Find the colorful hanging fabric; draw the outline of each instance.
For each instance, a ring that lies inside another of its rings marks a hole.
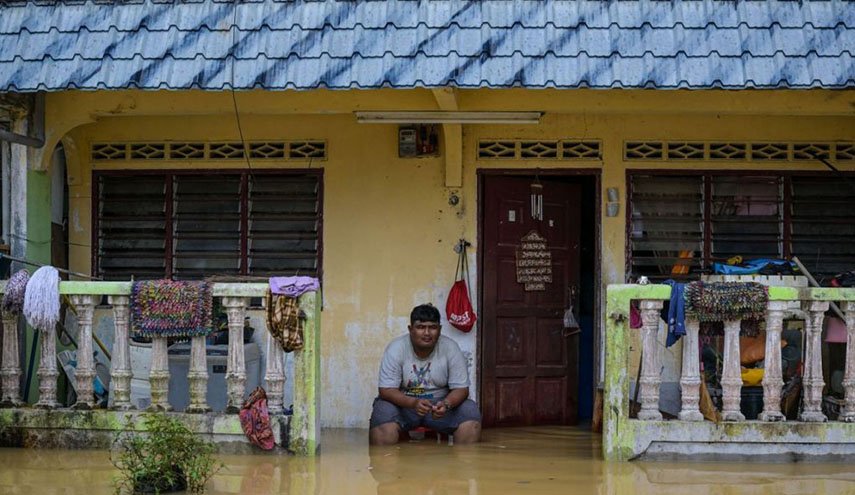
[[[289,277],[271,277],[269,280],[269,287],[271,292],[276,295],[282,295],[292,297],[298,297],[307,292],[316,291],[320,288],[320,284],[317,278],[305,276],[291,276]]]
[[[297,298],[273,294],[268,290],[267,297],[267,320],[268,330],[271,335],[281,346],[285,352],[297,351],[303,348],[303,336],[302,319]]]
[[[740,335],[745,336],[754,336],[764,329],[763,321],[765,318],[768,299],[768,288],[758,283],[752,282],[721,282],[707,283],[698,281],[687,284],[685,291],[686,309],[686,316],[700,321],[700,330],[702,335],[723,335],[723,321],[734,320],[741,320],[741,328]]]
[[[28,323],[37,330],[45,331],[55,328],[60,318],[60,302],[59,287],[60,279],[58,270],[51,266],[43,266],[34,272],[27,283],[24,298],[23,313]]]
[[[26,287],[30,277],[28,272],[24,269],[18,271],[10,277],[6,285],[2,301],[2,312],[17,315],[23,311]]]
[[[243,405],[239,413],[239,417],[242,429],[251,443],[264,450],[273,450],[275,443],[274,437],[271,425],[266,394],[263,388],[257,387],[250,395]]]
[[[212,293],[211,284],[203,282],[175,281],[165,280],[134,282],[132,289],[130,301],[132,333],[137,337],[180,337],[207,336],[212,330]]]

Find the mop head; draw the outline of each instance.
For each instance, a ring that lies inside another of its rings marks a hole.
[[[38,269],[32,276],[27,284],[23,309],[24,315],[28,323],[36,329],[44,331],[55,328],[60,318],[59,273],[53,266],[45,266]]]
[[[11,276],[7,283],[2,300],[2,312],[16,315],[20,314],[23,310],[26,287],[29,280],[29,273],[22,269]]]

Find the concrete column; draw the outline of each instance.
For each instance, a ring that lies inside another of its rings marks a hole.
[[[208,381],[206,347],[205,336],[193,336],[191,342],[191,351],[188,375],[190,400],[186,412],[191,413],[204,413],[211,410],[207,403],[207,385]]]
[[[112,408],[118,410],[127,410],[135,408],[130,401],[130,387],[132,376],[132,372],[130,364],[129,333],[129,296],[109,296],[109,302],[113,308],[115,330],[111,364],[111,383],[113,398]]]
[[[280,344],[268,333],[266,351],[266,370],[264,379],[268,402],[268,406],[270,414],[282,414],[284,411],[284,386],[286,379],[284,372],[284,352]]]
[[[151,404],[148,410],[155,411],[170,411],[172,408],[168,401],[168,385],[170,374],[168,366],[167,339],[164,337],[152,337],[152,359],[149,379],[151,391]]]
[[[741,370],[741,361],[739,344],[740,320],[729,320],[724,322],[725,341],[724,345],[723,368],[721,381],[723,398],[722,416],[724,421],[744,421],[745,417],[741,412],[741,389],[742,385]]]
[[[806,339],[804,377],[803,409],[799,420],[806,422],[826,422],[827,418],[821,409],[824,384],[822,369],[822,356],[821,339],[824,314],[828,309],[830,303],[826,301],[804,301],[803,308],[807,315],[806,322]]]
[[[71,301],[77,310],[78,332],[77,366],[75,372],[75,377],[77,384],[77,401],[74,407],[78,409],[90,409],[94,407],[94,384],[95,370],[92,343],[92,330],[95,296],[75,294],[71,296]]]
[[[22,404],[20,393],[20,385],[21,369],[19,357],[18,334],[18,315],[6,312],[2,314],[3,331],[2,354],[2,365],[0,365],[0,381],[2,381],[2,397],[0,400],[0,407],[16,407]]]
[[[681,388],[681,398],[682,404],[679,419],[685,421],[703,421],[703,416],[699,410],[700,392],[700,387],[705,385],[701,379],[700,372],[698,336],[699,338],[699,322],[695,320],[686,320],[686,334],[683,338],[682,369],[680,382]]]
[[[244,401],[246,378],[246,370],[243,339],[244,320],[247,301],[245,297],[223,297],[222,302],[227,312],[229,332],[229,345],[226,376],[228,398],[226,412],[233,413],[238,413]]]
[[[759,418],[762,421],[774,422],[779,421],[784,421],[785,417],[781,411],[780,406],[782,389],[783,385],[781,355],[781,337],[784,312],[788,305],[787,301],[768,301],[767,306],[765,359],[764,377],[762,381],[764,392],[764,408]]]
[[[850,301],[844,303],[843,309],[845,312],[847,331],[847,341],[844,376],[843,383],[845,394],[845,402],[844,407],[839,419],[842,421],[851,423],[855,421],[855,302]]]
[[[644,300],[639,303],[643,322],[641,331],[642,345],[642,361],[640,381],[640,392],[641,408],[638,414],[638,419],[645,420],[661,420],[662,416],[659,410],[659,389],[661,381],[661,363],[658,338],[659,320],[659,314],[664,302],[656,300]]]
[[[49,409],[60,407],[56,399],[57,393],[57,381],[58,375],[56,353],[56,332],[55,328],[51,328],[39,332],[41,341],[41,351],[39,367],[37,373],[39,380],[38,388],[39,392],[39,399],[35,406],[40,408]]]

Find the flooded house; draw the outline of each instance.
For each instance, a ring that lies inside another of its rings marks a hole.
[[[443,310],[462,255],[478,322],[469,333],[443,323],[442,333],[456,341],[467,356],[471,395],[480,405],[485,428],[584,424],[603,419],[603,458],[736,455],[742,451],[796,458],[855,454],[855,289],[821,286],[855,265],[855,10],[850,2],[673,0],[413,1],[85,1],[13,1],[0,4],[0,134],[4,248],[10,257],[73,271],[59,286],[77,311],[66,319],[76,345],[50,332],[34,332],[17,316],[4,314],[1,428],[4,445],[101,445],[124,416],[154,406],[183,412],[187,423],[226,444],[246,445],[234,412],[255,385],[268,389],[279,444],[301,454],[317,453],[321,428],[367,429],[380,359],[387,342],[405,332],[411,307],[428,301]],[[769,286],[765,312],[764,377],[747,390],[740,370],[739,315],[724,321],[722,335],[707,339],[717,377],[710,393],[697,321],[687,320],[684,338],[665,348],[666,326],[658,316],[672,289],[660,282],[700,280],[732,257],[800,260],[819,288],[802,273],[749,279]],[[128,335],[131,281],[161,279],[211,280],[231,338],[218,355],[202,337],[179,349],[160,337],[143,344]],[[266,333],[264,276],[301,275],[319,278],[322,289],[302,297],[307,347],[285,356]],[[75,351],[74,380],[67,379],[56,355]],[[706,395],[724,417],[709,422],[701,411]],[[795,355],[782,360],[780,342],[791,338]],[[831,317],[844,322],[836,340],[827,331]],[[3,278],[26,265],[5,260]],[[102,407],[94,398],[98,383],[109,395]],[[785,401],[794,376],[800,385],[796,398]],[[629,328],[635,303],[642,328]],[[751,402],[762,410],[746,415],[740,406]]]

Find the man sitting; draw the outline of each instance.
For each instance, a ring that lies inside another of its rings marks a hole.
[[[394,339],[385,350],[379,370],[379,395],[374,401],[370,424],[369,440],[372,445],[389,445],[397,442],[401,432],[424,426],[444,434],[453,434],[456,445],[480,441],[481,417],[477,405],[468,398],[469,384],[467,363],[456,341],[441,335],[440,313],[433,305],[420,305],[413,309],[410,316],[409,334]]]

